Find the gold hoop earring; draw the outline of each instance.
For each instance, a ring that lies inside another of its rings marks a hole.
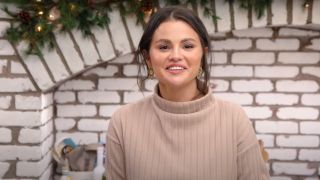
[[[201,68],[200,66],[199,71],[197,75],[197,79],[200,80],[203,72],[202,66]]]
[[[154,79],[154,72],[152,68],[148,68],[148,78],[152,79],[153,77]]]

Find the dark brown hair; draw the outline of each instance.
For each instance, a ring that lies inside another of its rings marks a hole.
[[[161,23],[170,20],[179,20],[184,22],[188,24],[198,34],[202,47],[203,52],[203,56],[201,60],[201,65],[203,72],[203,82],[199,83],[198,81],[198,90],[205,94],[210,76],[210,69],[208,63],[208,59],[207,54],[209,57],[210,62],[211,60],[210,53],[206,54],[205,48],[207,48],[209,53],[211,48],[209,36],[207,31],[205,27],[200,19],[192,10],[181,7],[173,6],[171,7],[166,7],[159,10],[154,14],[151,17],[149,21],[141,38],[138,46],[137,55],[138,62],[144,65],[143,67],[148,71],[145,57],[144,56],[146,52],[149,53],[151,43],[152,39],[154,33]],[[148,78],[141,75],[141,65],[139,66],[138,81],[139,87],[141,87],[142,83]]]

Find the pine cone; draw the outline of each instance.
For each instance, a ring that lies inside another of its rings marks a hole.
[[[29,23],[31,21],[31,17],[29,12],[22,10],[24,11],[19,12],[17,15],[21,22],[24,23]]]

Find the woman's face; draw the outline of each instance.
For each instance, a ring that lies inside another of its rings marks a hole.
[[[177,88],[186,87],[194,82],[196,85],[196,77],[199,71],[201,64],[201,59],[203,55],[203,51],[200,40],[198,35],[188,24],[183,21],[179,20],[169,20],[161,23],[154,33],[151,43],[150,47],[149,56],[147,60],[148,66],[152,68],[156,77],[159,81],[160,85],[164,86]]]

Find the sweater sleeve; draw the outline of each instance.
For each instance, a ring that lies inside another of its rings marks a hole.
[[[238,152],[237,158],[238,180],[267,180],[270,178],[266,163],[263,160],[255,133],[251,123],[244,111],[240,108],[239,115],[237,133],[238,140],[237,145],[237,154]]]
[[[121,128],[120,123],[118,118],[115,115],[111,118],[107,134],[106,151],[106,176],[108,180],[125,180],[125,166],[124,155],[123,146],[121,145],[121,141],[120,136],[121,138],[121,131],[120,133]]]

